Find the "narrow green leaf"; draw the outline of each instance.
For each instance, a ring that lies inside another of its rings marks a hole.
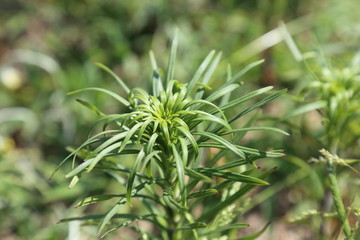
[[[110,210],[102,219],[98,226],[98,233],[100,233],[109,222],[112,218],[118,216],[116,213],[117,213],[120,207],[126,203],[126,199],[123,199],[123,198],[119,200]],[[144,188],[148,185],[153,183],[153,181],[151,179],[150,181],[146,181],[137,186],[133,189],[132,195],[134,195],[138,192]],[[125,216],[128,214],[123,214],[121,215]],[[128,216],[130,216],[129,214]]]
[[[188,131],[190,131],[189,127],[186,122],[182,119],[180,118],[182,117],[176,117],[172,119],[173,125],[174,126],[175,124],[173,123],[175,123],[182,127]]]
[[[77,101],[81,104],[88,108],[89,109],[95,112],[98,116],[103,117],[105,116],[105,114],[98,110],[98,108],[91,104],[86,101],[80,99],[76,99],[76,101]]]
[[[128,204],[131,206],[132,206],[131,201],[131,195],[133,188],[133,183],[136,175],[135,174],[137,170],[145,155],[144,148],[139,152],[139,153],[131,169],[128,180],[127,185],[126,199]]]
[[[215,186],[213,186],[213,188],[218,190],[219,191],[223,189],[227,188],[235,182],[232,180],[226,180],[222,182]]]
[[[180,156],[174,144],[172,146],[172,150],[174,155],[177,173],[178,177],[180,192],[182,200],[182,203],[185,207],[187,196],[187,192],[185,186],[186,186],[185,181],[185,177],[183,161]]]
[[[191,93],[195,86],[198,82],[200,78],[208,66],[212,59],[215,53],[215,52],[213,49],[207,56],[204,60],[200,65],[195,73],[193,77],[188,84],[188,89],[187,96]]]
[[[245,159],[241,159],[239,160],[232,160],[232,162],[225,164],[221,166],[215,168],[215,169],[220,170],[224,170],[240,166],[247,164],[249,162]]]
[[[79,177],[78,176],[74,176],[70,183],[68,187],[70,189],[74,187],[77,183],[79,181]]]
[[[126,200],[122,199],[120,199],[110,210],[107,214],[103,217],[98,226],[98,228],[97,232],[100,233],[104,228],[116,214],[119,211],[120,207],[126,203]]]
[[[218,194],[219,192],[218,190],[214,189],[205,189],[207,190],[202,190],[194,192],[188,195],[188,199],[195,198],[202,198],[214,195],[214,194]]]
[[[221,58],[222,54],[223,53],[219,52],[209,67],[206,71],[206,72],[201,82],[201,84],[208,85],[208,83],[213,74],[219,63]],[[202,90],[201,90],[197,92],[194,99],[201,99],[203,95],[204,91]]]
[[[100,145],[93,151],[96,153],[98,153],[102,151],[102,150],[116,142],[119,142],[124,139],[123,138],[127,136],[128,132],[127,130],[126,132],[122,132],[118,134],[116,134],[111,137]]]
[[[287,136],[289,136],[290,135],[286,132],[280,129],[271,127],[244,127],[246,128],[235,129],[227,131],[225,131],[218,134],[221,136],[226,135],[234,133],[242,132],[255,131],[263,131],[263,130],[267,131],[271,131],[283,134]]]
[[[168,85],[169,81],[173,80],[174,78],[175,63],[177,50],[178,44],[178,30],[176,29],[175,35],[173,39],[171,47],[169,60],[168,65],[166,81],[166,86]]]
[[[182,227],[175,229],[175,231],[184,230],[198,229],[207,227],[207,224],[203,222],[193,222],[195,223],[190,223],[182,226]]]
[[[141,216],[133,215],[133,217],[126,221],[114,227],[102,234],[100,238],[103,238],[108,234],[121,228],[122,227],[128,227],[134,230],[140,232],[138,233],[144,234],[145,232],[139,228],[134,227],[129,224],[132,224],[134,221],[141,220],[149,221],[153,223],[155,222],[147,217],[153,217],[157,216],[153,214],[149,214],[147,215]],[[152,237],[151,239],[153,239]]]
[[[101,214],[103,215],[89,215],[81,217],[74,217],[62,219],[57,223],[63,223],[73,221],[84,221],[95,220],[99,220],[105,216],[105,215]]]
[[[159,73],[158,72],[154,70],[153,75],[152,81],[153,91],[153,95],[157,97],[158,95],[159,97],[160,92],[164,90],[163,84]]]
[[[212,122],[213,123],[217,123],[221,125],[223,127],[228,128],[226,129],[231,129],[231,126],[225,121],[224,120],[213,115],[208,114],[206,115],[201,115],[193,119],[193,121],[201,122],[206,121]]]
[[[160,159],[159,153],[162,153],[162,151],[154,151],[150,152],[150,153],[146,155],[145,159],[143,161],[143,166],[147,169],[148,173],[147,171],[147,176],[151,175],[151,166],[150,161],[152,158],[159,159]],[[137,176],[140,174],[136,174]]]
[[[184,135],[190,142],[196,155],[197,155],[199,150],[198,149],[198,145],[195,139],[191,133],[186,129],[184,127],[178,126],[177,125],[177,129],[184,134]]]
[[[223,105],[220,106],[220,109],[223,111],[230,108],[235,106],[239,106],[242,103],[253,98],[262,94],[272,89],[273,88],[272,86],[268,86],[254,91],[244,95]],[[209,113],[216,113],[216,111],[213,111]]]
[[[81,172],[93,162],[95,161],[95,158],[93,158],[85,161],[70,172],[64,176],[66,177],[64,178],[69,178],[74,176]]]
[[[153,51],[151,50],[150,49],[149,54],[150,60],[153,70],[156,71],[158,70],[158,65]]]
[[[219,143],[225,147],[229,150],[233,152],[237,155],[242,158],[245,158],[245,154],[240,150],[237,148],[231,143],[225,139],[220,137],[215,134],[207,132],[193,132],[193,135],[198,135],[203,136],[210,139],[214,140]]]
[[[116,143],[112,145],[111,145],[100,152],[94,159],[87,170],[87,172],[93,171],[92,170],[100,160],[101,160],[109,153],[117,148],[119,148],[122,143],[120,142],[121,143]]]
[[[130,143],[130,141],[129,141],[133,136],[138,129],[144,124],[144,122],[140,122],[136,124],[128,131],[126,136],[122,142],[122,143],[118,151],[119,152],[121,152],[126,146],[126,145]]]
[[[283,21],[280,21],[279,26],[277,29],[280,30],[281,35],[288,47],[290,51],[294,57],[297,62],[300,62],[304,60],[304,58],[302,54],[296,44],[289,31]]]
[[[98,220],[102,219],[105,215],[104,214],[101,214],[97,215],[89,215],[81,217],[75,217],[62,219],[57,223],[63,223],[73,221],[85,221],[94,220]],[[112,217],[115,219],[130,219],[136,217],[137,217],[137,215],[131,214],[116,214]],[[148,214],[150,215],[146,215],[143,217],[148,217],[155,216],[152,214]]]
[[[217,204],[209,210],[202,215],[198,220],[198,221],[202,221],[205,219],[209,219],[214,217],[225,208],[230,205],[243,196],[251,190],[258,185],[251,184],[247,184],[243,186],[239,189],[239,190],[229,197],[227,198],[223,201]],[[254,176],[260,179],[264,179],[265,178],[275,170],[277,168],[272,168],[272,169],[265,171],[267,172],[262,173],[257,176]]]
[[[162,132],[167,143],[168,144],[170,145],[171,143],[170,134],[168,126],[168,124],[165,120],[161,120],[160,123],[160,127],[162,131],[160,132]]]
[[[220,103],[219,107],[220,106],[221,106],[229,102],[229,101],[231,97],[231,93],[229,94],[225,94],[227,95],[222,96]],[[227,83],[231,80],[232,76],[231,66],[228,62],[227,67],[227,77],[226,81]]]
[[[120,96],[108,90],[102,88],[90,87],[89,88],[85,88],[74,91],[68,93],[68,95],[70,95],[85,91],[96,91],[105,93],[111,96],[126,106],[129,106],[130,104],[129,102]]]
[[[185,211],[189,209],[187,207],[180,204],[171,196],[171,194],[166,191],[164,191],[163,198],[166,204],[171,208],[176,211]]]
[[[201,87],[205,89],[210,91],[211,90],[213,89],[208,85],[202,84],[204,83],[197,82],[196,85]]]
[[[264,105],[278,97],[287,91],[287,89],[283,89],[283,90],[277,92],[267,97],[256,103],[250,107],[249,107],[231,119],[230,118],[229,123],[231,123],[238,119],[239,118],[252,111],[258,108],[259,108]]]
[[[254,234],[249,235],[244,237],[239,238],[236,240],[252,240],[256,239],[265,232],[268,227],[271,223],[272,222],[270,222],[266,224],[263,229],[258,232]]]
[[[114,133],[119,131],[117,130],[108,130],[97,134],[91,138],[90,138],[86,141],[79,147],[76,149],[71,153],[59,164],[58,165],[52,173],[49,178],[50,179],[54,176],[61,166],[69,159],[73,156],[77,154],[82,148],[98,141],[100,141],[96,139],[96,138],[101,135],[108,133]]]
[[[188,165],[188,149],[186,141],[184,138],[179,138],[180,144],[181,145],[182,157],[181,157],[183,161],[183,165],[186,166]]]
[[[236,89],[239,88],[240,84],[238,83],[234,83],[227,85],[213,92],[210,96],[205,99],[207,101],[212,102],[224,96],[225,95],[229,94]]]
[[[125,197],[125,195],[106,194],[105,194],[103,195],[97,195],[89,197],[86,198],[82,200],[75,205],[75,207],[78,207],[87,205],[99,202],[104,201],[111,199],[115,197]]]
[[[101,195],[96,195],[88,197],[78,202],[75,206],[75,208],[92,204],[108,200],[114,198],[125,198],[126,196],[126,194],[105,194]],[[151,200],[157,203],[159,203],[158,199],[145,195],[141,194],[132,194],[132,197],[137,197],[139,198]]]
[[[227,119],[224,113],[219,107],[212,103],[206,100],[199,99],[197,100],[193,100],[189,102],[189,103],[184,106],[185,109],[191,106],[198,104],[194,109],[195,111],[192,111],[192,113],[196,113],[196,110],[198,111],[200,111],[200,108],[204,105],[208,105],[216,109],[218,111],[215,111],[221,113],[222,118],[227,122]],[[212,114],[206,113],[206,115],[210,115],[213,116]],[[202,111],[201,111],[202,113],[204,112]]]
[[[136,98],[140,100],[147,105],[151,104],[150,103],[149,101],[150,97],[148,93],[144,90],[140,88],[135,88],[131,90],[131,94],[132,93],[134,98]]]
[[[242,223],[238,223],[236,224],[232,224],[221,226],[217,226],[217,228],[216,229],[205,232],[201,232],[200,235],[203,236],[210,235],[216,233],[218,233],[224,231],[238,228],[242,228],[249,227],[249,224]]]
[[[251,155],[259,156],[263,158],[268,157],[283,157],[285,154],[282,152],[275,152],[264,151],[256,149],[246,147],[238,145],[236,145],[236,149],[237,148],[242,151],[246,153],[253,154]]]
[[[127,86],[121,79],[120,77],[119,77],[112,71],[107,67],[104,65],[100,63],[95,63],[95,65],[96,65],[107,72],[111,75],[112,75],[125,91],[127,93],[131,92],[130,91],[130,90]]]
[[[198,168],[197,171],[208,176],[214,176],[223,178],[236,181],[241,182],[258,185],[269,185],[269,183],[265,181],[258,178],[243,174],[239,173],[231,172],[226,172],[211,168]]]
[[[293,117],[304,114],[305,113],[318,109],[324,108],[326,106],[326,102],[324,101],[317,101],[298,107],[297,107],[292,111],[291,111],[285,115],[282,119],[282,120],[286,120]]]
[[[146,146],[146,152],[148,152],[148,153],[153,151],[156,140],[158,136],[157,132],[156,134],[155,132],[150,138]]]
[[[212,179],[205,175],[196,171],[196,170],[186,167],[185,166],[185,171],[186,175],[190,176],[191,177],[195,178],[199,180],[203,180],[202,181],[210,183],[212,180]]]
[[[210,167],[214,166],[215,163],[220,159],[226,155],[226,151],[220,151],[207,163],[206,167]],[[248,120],[244,126],[245,127],[250,127],[254,123],[257,118],[258,114],[253,114],[253,116]],[[236,134],[232,140],[233,143],[239,142],[244,136],[246,134],[243,132],[239,132],[241,133]]]
[[[137,140],[136,140],[139,144],[140,142],[141,141],[145,131],[146,131],[148,126],[149,126],[149,124],[153,122],[153,119],[149,119],[144,122],[143,123],[138,133]]]
[[[242,76],[253,68],[263,63],[264,62],[263,58],[262,60],[259,60],[252,63],[246,66],[232,77],[228,83],[229,84],[233,83],[234,82]]]

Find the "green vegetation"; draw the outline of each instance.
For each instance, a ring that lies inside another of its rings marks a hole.
[[[360,97],[358,3],[352,0],[306,1],[178,1],[110,1],[106,0],[62,1],[36,1],[6,0],[0,3],[0,177],[0,239],[96,239],[104,234],[106,239],[254,239],[260,236],[265,239],[360,239],[359,223],[360,201],[357,195],[359,189]],[[180,32],[173,43],[175,28]]]
[[[74,187],[82,175],[93,170],[101,170],[113,176],[120,183],[119,190],[126,181],[126,191],[88,197],[80,201],[76,206],[81,206],[100,202],[114,198],[118,198],[113,207],[104,215],[88,216],[74,219],[87,221],[98,222],[98,231],[101,235],[108,224],[112,227],[103,236],[122,227],[129,227],[139,233],[143,239],[183,239],[187,237],[195,239],[204,239],[227,236],[226,231],[248,225],[238,223],[230,218],[236,218],[237,214],[230,215],[225,223],[220,220],[225,210],[241,199],[249,191],[257,185],[269,185],[263,179],[270,172],[259,172],[254,161],[261,158],[283,156],[282,152],[274,151],[269,152],[237,145],[248,131],[265,130],[287,134],[279,129],[268,127],[252,127],[255,118],[244,119],[249,113],[281,95],[284,91],[274,92],[257,102],[251,104],[250,100],[271,91],[272,87],[266,87],[234,98],[230,95],[242,86],[237,80],[262,61],[251,64],[233,76],[229,70],[226,81],[216,90],[211,91],[209,84],[211,77],[219,62],[221,54],[216,55],[213,50],[202,62],[192,78],[186,85],[175,80],[177,40],[175,36],[171,49],[166,75],[161,76],[155,57],[151,53],[153,68],[153,88],[151,94],[139,88],[129,89],[124,82],[103,65],[98,65],[112,74],[129,97],[124,98],[113,92],[100,88],[86,88],[72,93],[83,91],[98,91],[108,94],[126,106],[127,110],[123,113],[105,115],[94,106],[83,100],[78,101],[99,115],[98,123],[103,123],[102,131],[91,136],[65,159],[63,163],[72,156],[78,156],[84,160],[81,164],[71,170],[65,177],[72,179],[69,187]],[[134,198],[140,199],[146,211],[140,215],[132,214],[117,214],[122,212],[126,203],[131,206]],[[149,221],[157,226],[158,236],[130,224],[137,220]],[[225,116],[235,106],[244,109],[234,116]],[[242,120],[244,127],[234,129],[230,124],[238,120]],[[207,148],[220,150],[213,156],[209,158]],[[126,164],[126,155],[136,155],[130,164]],[[112,221],[118,218],[128,219],[122,222]],[[200,215],[195,217],[195,211],[200,211]],[[221,159],[226,164],[217,164]],[[217,178],[223,179],[219,184]],[[75,220],[72,218],[61,221]],[[93,149],[88,147],[95,144]],[[230,195],[231,190],[236,192]]]

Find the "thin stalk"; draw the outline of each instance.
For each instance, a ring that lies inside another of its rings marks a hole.
[[[175,212],[169,207],[166,207],[167,217],[168,221],[167,235],[169,240],[174,240],[175,229],[175,225],[176,225],[174,220],[175,216]]]
[[[166,210],[168,222],[168,227],[167,232],[168,240],[175,240],[176,238],[176,232],[175,230],[177,226],[176,220],[176,213],[172,208],[168,206],[164,206]],[[174,184],[173,181],[173,173],[174,169],[171,168],[171,161],[166,161],[167,165],[167,168],[165,172],[166,186],[165,190],[166,189],[173,189]],[[166,158],[168,159],[173,159],[173,157],[171,155]]]
[[[351,233],[351,229],[347,216],[343,202],[341,198],[339,187],[337,182],[335,169],[333,163],[333,159],[330,157],[326,157],[327,161],[327,168],[328,178],[330,183],[330,187],[333,197],[337,212],[340,220],[342,224],[344,233],[345,233],[346,239],[350,240],[354,239]]]

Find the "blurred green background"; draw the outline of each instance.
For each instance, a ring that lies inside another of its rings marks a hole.
[[[271,180],[273,185],[261,192],[245,217],[254,228],[248,231],[259,229],[270,219],[274,222],[264,239],[316,239],[317,229],[322,224],[314,220],[310,230],[303,231],[310,222],[291,224],[285,220],[294,214],[309,209],[318,209],[326,191],[322,187],[323,177],[323,166],[311,166],[306,162],[309,158],[318,156],[317,150],[322,147],[321,138],[322,130],[321,119],[314,111],[285,123],[278,119],[300,104],[304,96],[301,91],[309,82],[303,65],[297,62],[292,51],[284,41],[286,34],[279,27],[281,20],[303,54],[310,57],[316,55],[308,63],[315,73],[321,72],[325,59],[331,59],[331,64],[340,68],[348,67],[359,49],[360,31],[360,5],[355,0],[306,0],[300,1],[272,0],[167,1],[163,0],[81,0],[77,1],[63,0],[0,0],[0,239],[96,239],[95,229],[91,227],[80,228],[78,223],[56,224],[61,218],[102,211],[101,206],[89,207],[85,209],[74,209],[73,204],[83,196],[100,193],[114,187],[103,174],[87,177],[73,189],[67,189],[68,181],[63,178],[70,166],[64,166],[50,182],[49,175],[67,154],[66,147],[79,145],[87,136],[89,128],[98,117],[75,102],[73,96],[66,96],[66,92],[89,86],[113,89],[117,88],[116,82],[92,63],[100,62],[112,69],[131,87],[149,87],[151,76],[151,67],[148,55],[150,48],[154,51],[160,65],[166,67],[169,44],[176,28],[180,29],[180,44],[176,72],[177,79],[185,83],[209,51],[213,49],[223,51],[223,58],[212,84],[223,78],[228,62],[235,72],[255,60],[265,59],[265,63],[244,77],[245,88],[254,89],[261,86],[274,85],[277,89],[288,88],[289,94],[264,108],[263,121],[270,125],[275,125],[290,132],[292,136],[287,138],[265,134],[252,136],[245,144],[262,148],[271,147],[285,149],[288,156],[280,160],[267,160],[259,164],[265,167],[278,166],[278,170]],[[122,109],[105,96],[96,94],[81,95],[104,111],[110,113],[118,112]],[[350,186],[359,186],[359,180],[355,179],[349,183],[345,179],[353,179],[351,173],[345,171],[341,176],[344,194],[350,191]],[[345,153],[350,157],[359,158],[359,141],[355,140]],[[355,126],[354,135],[359,136],[359,126]],[[124,239],[114,234],[108,239]],[[357,202],[349,197],[346,201]]]

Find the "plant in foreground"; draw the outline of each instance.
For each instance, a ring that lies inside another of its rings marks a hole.
[[[213,51],[205,58],[190,81],[184,84],[174,80],[175,59],[177,48],[177,38],[175,37],[172,44],[168,67],[163,80],[153,54],[150,54],[153,67],[153,82],[151,94],[140,88],[129,89],[122,80],[103,65],[97,64],[103,69],[113,75],[127,95],[126,99],[109,90],[98,88],[88,88],[72,92],[91,91],[99,91],[110,95],[127,107],[127,112],[119,114],[105,114],[89,103],[83,100],[78,101],[98,114],[100,118],[97,124],[102,123],[102,129],[99,133],[91,135],[81,146],[73,151],[59,166],[71,157],[84,159],[82,163],[75,167],[65,176],[72,179],[70,187],[74,186],[83,174],[96,170],[103,171],[110,174],[122,185],[126,182],[126,189],[121,193],[90,196],[79,202],[77,206],[82,206],[116,198],[116,202],[106,214],[65,219],[61,221],[79,220],[98,223],[98,232],[103,235],[123,227],[132,229],[140,234],[143,239],[183,239],[187,237],[194,239],[213,239],[227,235],[232,230],[248,225],[236,222],[237,212],[235,203],[257,185],[268,185],[264,179],[272,170],[262,172],[258,170],[254,161],[261,158],[284,156],[280,151],[263,151],[237,145],[247,131],[266,130],[287,134],[281,130],[269,127],[251,127],[255,117],[249,118],[242,128],[233,128],[234,122],[256,109],[281,95],[285,91],[271,92],[254,104],[249,104],[250,100],[269,92],[273,87],[265,87],[232,99],[231,94],[242,85],[236,81],[248,71],[262,62],[252,63],[233,76],[229,71],[226,82],[219,88],[206,94],[205,89],[211,89],[208,83],[220,60],[221,54],[217,54]],[[156,230],[148,232],[133,223],[137,221],[150,221]],[[143,214],[122,213],[126,204],[138,207],[137,211]],[[228,110],[234,107],[241,109],[235,116],[227,117]],[[205,157],[209,148],[217,149],[217,153],[210,158]],[[122,159],[130,159],[124,155],[135,155],[130,165]]]

